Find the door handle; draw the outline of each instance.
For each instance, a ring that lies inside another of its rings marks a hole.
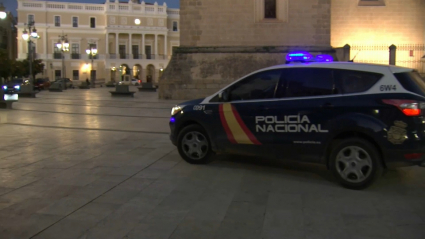
[[[320,107],[325,108],[333,108],[334,107],[331,103],[327,102],[328,103],[325,103]]]
[[[211,110],[205,110],[204,113],[207,114],[212,114],[214,112]]]

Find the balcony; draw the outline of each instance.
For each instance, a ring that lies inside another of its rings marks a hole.
[[[81,54],[75,53],[71,53],[71,59],[80,59],[81,58],[80,55]]]
[[[87,55],[88,59],[91,59],[89,60],[94,59],[99,59],[99,55],[97,54],[95,55]]]
[[[54,53],[53,56],[54,59],[62,59],[62,53]]]
[[[155,55],[151,54],[146,54],[146,59],[155,59]]]
[[[128,54],[124,54],[120,53],[120,55],[119,53],[120,59],[130,59],[130,55]]]
[[[109,59],[117,59],[117,55],[114,53],[110,54],[109,55]]]

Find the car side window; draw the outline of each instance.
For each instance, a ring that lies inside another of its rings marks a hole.
[[[292,69],[285,69],[282,75],[282,79],[279,85],[277,97],[281,98],[294,97],[303,97],[314,96],[331,95],[337,93],[335,90],[335,86],[332,75],[332,69],[314,68],[294,68]]]
[[[345,94],[363,92],[368,90],[377,83],[377,81],[383,77],[383,75],[378,73],[349,70],[335,70],[334,75],[335,81],[337,85],[341,92]]]
[[[278,69],[279,70],[271,70],[262,72],[249,76],[230,87],[229,92],[229,101],[234,101],[257,100],[274,98],[277,85],[279,81],[281,76],[282,70]]]

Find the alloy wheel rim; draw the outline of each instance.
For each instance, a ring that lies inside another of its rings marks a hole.
[[[372,171],[373,163],[372,165],[372,160],[368,152],[362,148],[357,146],[349,146],[340,150],[337,155],[336,160],[336,168],[339,175],[346,181],[353,183],[360,183],[366,180],[370,175]]]
[[[199,132],[193,131],[185,134],[182,140],[182,148],[185,154],[185,155],[194,160],[199,160],[206,156],[206,155],[208,151],[208,143],[206,137],[202,134]]]

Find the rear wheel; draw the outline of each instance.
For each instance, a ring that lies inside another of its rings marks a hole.
[[[204,164],[208,163],[212,160],[211,153],[212,155],[211,145],[207,134],[205,130],[201,126],[197,125],[190,125],[182,129],[180,133],[179,133],[177,145],[180,156],[186,161],[192,164]]]
[[[340,183],[345,187],[353,189],[362,189],[367,187],[372,184],[375,180],[381,176],[383,169],[380,155],[375,146],[366,140],[359,138],[349,138],[334,143],[331,154],[331,170]]]

